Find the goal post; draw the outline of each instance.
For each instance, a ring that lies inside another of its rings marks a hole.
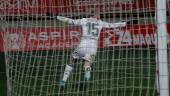
[[[166,45],[170,43],[167,37],[167,33],[170,34],[170,24],[167,25],[167,20],[166,8],[170,9],[170,6],[165,6],[168,1],[164,0],[0,0],[0,17],[2,17],[2,22],[0,22],[0,26],[3,30],[0,31],[4,45],[2,50],[0,46],[0,51],[5,52],[8,96],[156,96],[158,91],[161,96],[169,96],[169,81],[168,66],[170,67],[168,59],[169,59],[169,49]],[[114,23],[123,22],[127,22],[126,27],[110,28],[102,28],[98,42],[97,53],[92,65],[91,77],[88,81],[84,80],[84,75],[85,73],[83,69],[84,60],[76,60],[73,70],[64,87],[61,87],[59,83],[63,76],[65,69],[65,67],[69,62],[72,53],[76,48],[80,42],[82,35],[82,26],[78,26],[62,22],[57,19],[58,15],[74,19],[89,18],[92,12],[97,10],[100,14],[101,20],[105,22]]]
[[[158,39],[157,37],[158,41],[157,39],[158,43],[157,41],[158,46],[157,44],[158,50],[157,56],[158,55],[156,59],[159,59],[157,60],[158,66],[158,79],[159,84],[157,85],[159,89],[158,89],[160,93],[159,92],[160,96],[169,96],[169,79],[168,62],[168,47],[167,49],[168,45],[167,38],[168,37],[167,33],[168,35],[167,28],[167,10],[166,12],[167,1],[165,0],[157,0],[157,28],[158,32],[157,30]]]

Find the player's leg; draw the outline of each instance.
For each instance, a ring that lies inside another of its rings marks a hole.
[[[83,58],[85,60],[84,67],[85,74],[84,75],[85,80],[89,80],[91,76],[90,77],[91,73],[90,75],[91,71],[92,68],[90,67],[92,66],[92,62],[94,61],[94,58],[97,52],[97,41],[95,40],[90,40],[92,39],[85,41],[88,42],[88,45],[86,45],[84,53],[85,54]]]
[[[71,58],[69,62],[70,63],[66,65],[63,76],[62,80],[60,81],[60,85],[63,86],[65,85],[65,83],[69,77],[73,70],[74,65],[77,59],[79,59],[80,56],[79,55],[77,51],[74,51],[71,56]]]
[[[94,56],[86,54],[84,58],[83,59],[85,60],[84,64],[83,68],[84,66],[85,75],[84,73],[84,78],[85,80],[89,80],[91,76],[91,71],[92,67],[91,69],[92,63],[92,61]]]
[[[85,59],[84,69],[85,73],[84,78],[85,80],[89,80],[91,76],[91,72],[90,74],[91,70],[91,62],[90,62],[86,60]]]
[[[69,63],[69,64],[66,65],[63,76],[62,80],[60,81],[60,85],[63,86],[65,85],[65,83],[69,77],[72,72],[75,61],[74,57],[73,59],[72,57]]]

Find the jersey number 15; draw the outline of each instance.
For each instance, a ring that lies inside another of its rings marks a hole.
[[[93,36],[98,37],[99,31],[98,27],[99,25],[95,23],[87,23],[86,25],[88,28],[88,35],[92,35]]]

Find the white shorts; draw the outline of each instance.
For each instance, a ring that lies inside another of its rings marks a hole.
[[[98,41],[94,39],[82,39],[80,43],[76,49],[74,51],[72,55],[73,58],[76,59],[83,59],[91,62],[92,60],[93,58],[94,60],[94,57],[96,54],[97,53]]]

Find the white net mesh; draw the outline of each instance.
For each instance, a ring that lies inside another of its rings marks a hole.
[[[154,96],[157,94],[156,89],[156,62],[155,58],[156,54],[155,45],[157,40],[155,30],[156,32],[155,21],[155,0],[0,0],[1,4],[0,8],[1,16],[1,26],[5,52],[6,56],[6,64],[8,83],[8,95],[11,96]],[[81,26],[76,26],[61,22],[62,21],[56,20],[58,15],[74,19],[87,18],[94,10],[100,12],[101,20],[112,23],[126,21],[128,26],[115,28],[103,28],[100,34],[97,53],[94,61],[92,65],[91,78],[87,81],[84,80],[83,60],[79,60],[75,63],[74,68],[64,87],[59,86],[59,82],[63,77],[65,67],[68,62],[73,51],[79,43],[82,33]]]

